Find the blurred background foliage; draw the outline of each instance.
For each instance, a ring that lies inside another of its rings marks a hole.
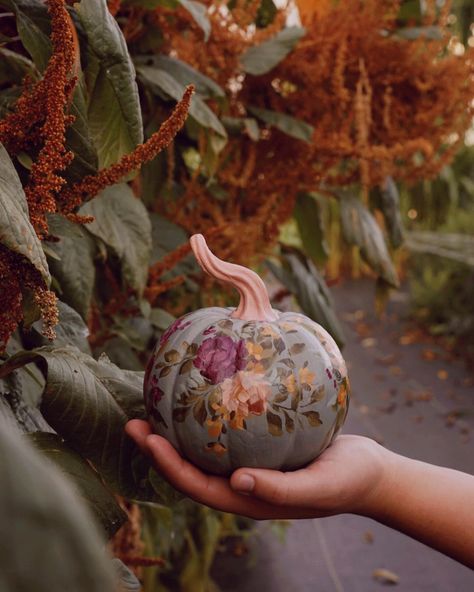
[[[473,272],[474,177],[472,116],[474,107],[472,2],[423,0],[330,0],[283,2],[268,0],[80,0],[0,0],[0,276],[0,335],[3,362],[0,373],[1,458],[2,499],[26,512],[30,499],[19,495],[24,473],[45,470],[66,501],[57,501],[66,543],[74,538],[77,548],[63,575],[56,569],[54,553],[41,562],[45,574],[35,580],[34,590],[63,591],[66,571],[95,573],[102,590],[117,589],[113,574],[125,590],[213,590],[209,569],[222,540],[249,537],[250,523],[183,500],[154,471],[122,431],[128,418],[145,416],[142,398],[143,369],[157,339],[175,317],[200,306],[235,304],[235,295],[201,275],[189,252],[187,238],[202,231],[219,257],[254,267],[279,281],[274,301],[291,293],[304,312],[329,330],[341,346],[345,340],[327,288],[345,277],[373,276],[377,309],[382,310],[389,291],[408,279],[415,319],[434,334],[443,334],[466,353],[474,333]],[[0,560],[0,573],[7,573],[6,590],[32,589],[20,571],[2,569],[16,555],[29,558],[46,534],[29,535]],[[111,567],[98,550],[106,539],[115,558]],[[0,514],[0,532],[6,540],[10,527],[7,514]],[[97,524],[87,525],[79,495]],[[87,579],[76,578],[77,590],[93,590]]]

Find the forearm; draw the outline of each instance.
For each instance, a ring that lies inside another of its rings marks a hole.
[[[377,491],[365,513],[380,522],[407,534],[469,566],[474,568],[474,476],[410,459],[388,452],[386,473]]]

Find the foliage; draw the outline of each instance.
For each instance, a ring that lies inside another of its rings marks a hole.
[[[220,538],[241,531],[235,519],[180,500],[125,436],[122,428],[129,417],[145,417],[141,393],[144,367],[156,340],[174,317],[199,306],[232,304],[234,297],[200,276],[189,253],[188,235],[204,231],[213,249],[223,258],[250,265],[272,256],[274,274],[294,293],[304,311],[329,329],[340,343],[343,339],[324,279],[329,254],[340,242],[362,257],[384,285],[398,285],[390,254],[402,241],[396,182],[431,178],[449,162],[470,122],[472,104],[471,49],[460,56],[454,53],[447,24],[448,4],[438,11],[430,1],[413,15],[406,8],[414,3],[366,1],[356,13],[350,1],[312,3],[298,2],[304,26],[286,27],[286,14],[269,0],[237,0],[230,2],[175,0],[83,0],[73,5],[62,0],[0,0],[0,344],[2,350],[0,414],[11,428],[29,434],[28,456],[32,445],[72,480],[105,534],[111,536],[128,517],[128,523],[114,536],[113,548],[130,566],[155,565],[141,576],[150,590],[158,577],[162,585],[202,591],[209,587],[208,570]],[[23,447],[1,443],[0,459],[22,464]],[[289,225],[296,237],[292,248],[279,242]],[[137,582],[126,572],[131,590]]]

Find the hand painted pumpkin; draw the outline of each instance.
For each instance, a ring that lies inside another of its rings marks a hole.
[[[208,472],[225,475],[242,466],[290,470],[301,467],[317,457],[331,442],[341,427],[347,414],[349,387],[345,363],[334,340],[321,326],[299,313],[272,310],[265,285],[259,276],[249,269],[222,261],[210,252],[202,235],[193,235],[190,240],[196,259],[205,272],[222,281],[232,284],[241,294],[238,308],[205,308],[185,315],[174,322],[163,334],[148,365],[145,377],[144,392],[147,411],[154,431],[168,439],[187,459]]]

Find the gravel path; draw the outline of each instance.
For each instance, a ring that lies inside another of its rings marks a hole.
[[[428,343],[419,343],[419,336],[403,321],[407,305],[406,297],[400,292],[393,295],[382,322],[373,313],[373,281],[355,283],[348,282],[333,291],[338,311],[344,325],[347,341],[343,354],[348,364],[352,387],[351,407],[344,431],[373,437],[394,451],[429,462],[474,473],[474,382],[460,361],[453,361],[440,349]],[[470,592],[474,590],[474,572],[418,542],[368,519],[350,515],[324,519],[296,521],[289,526],[284,542],[280,542],[265,522],[259,525],[258,534],[250,544],[250,553],[239,558],[223,554],[218,557],[214,571],[216,581],[224,592],[256,592],[262,590],[270,592],[375,592],[387,586],[390,580],[399,580],[391,586],[401,592]]]

